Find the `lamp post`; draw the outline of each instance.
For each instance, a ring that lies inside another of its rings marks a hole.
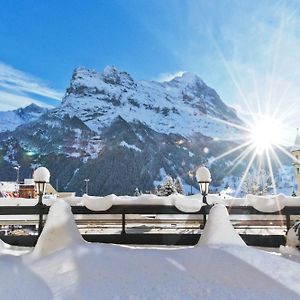
[[[34,171],[33,176],[34,182],[35,182],[38,195],[39,199],[38,203],[39,211],[39,217],[38,234],[39,237],[41,233],[43,226],[43,204],[42,202],[44,193],[45,193],[47,183],[49,183],[50,177],[50,173],[48,169],[44,167],[39,167]]]
[[[209,170],[205,167],[201,167],[197,169],[196,174],[197,181],[199,185],[201,194],[202,194],[203,198],[203,203],[206,205],[204,213],[204,227],[206,223],[206,208],[210,206],[209,205],[206,198],[208,194],[209,186],[209,185],[211,181],[211,175]]]
[[[211,181],[211,175],[209,170],[205,167],[201,167],[197,169],[196,174],[197,181],[199,185],[201,194],[202,194],[203,198],[203,203],[208,204],[207,201],[206,197],[208,194],[209,185]]]
[[[189,171],[188,173],[190,180],[190,195],[193,195],[193,193],[192,189],[193,185],[192,186],[193,182],[193,176],[194,176],[192,171]]]
[[[91,179],[86,178],[85,180],[84,178],[85,184],[85,192],[88,196],[88,184],[90,180]]]
[[[17,176],[16,181],[18,185],[19,183],[19,175],[20,165],[15,166],[14,168],[17,172]]]

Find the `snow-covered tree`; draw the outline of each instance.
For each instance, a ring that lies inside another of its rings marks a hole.
[[[158,191],[158,196],[168,196],[177,192],[173,180],[171,176],[167,175],[164,179],[162,184]]]
[[[174,184],[176,189],[177,193],[185,195],[184,194],[184,190],[181,179],[180,177],[177,177]]]
[[[271,176],[267,174],[265,170],[259,170],[261,171],[257,171],[249,172],[242,186],[242,191],[244,194],[263,195],[267,194],[267,193],[271,188],[272,190],[272,183]]]
[[[153,194],[156,195],[158,195],[158,187],[156,185],[153,191]]]
[[[141,191],[137,188],[136,187],[134,194],[134,196],[140,196],[141,195]]]

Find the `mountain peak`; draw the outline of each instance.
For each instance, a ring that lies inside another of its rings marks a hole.
[[[116,68],[112,66],[106,66],[102,73],[103,77],[103,81],[106,83],[115,84],[119,84],[120,82],[121,72]]]
[[[22,108],[17,109],[16,112],[19,116],[26,115],[38,114],[38,115],[42,114],[47,111],[47,109],[37,105],[38,104],[32,103],[27,106]]]
[[[31,104],[25,107],[10,111],[2,112],[0,112],[0,132],[8,131],[12,131],[14,130],[19,126],[26,123],[37,120],[39,118],[45,113],[49,110],[47,109],[39,106],[33,103],[31,103]]]
[[[119,71],[116,67],[112,66],[106,66],[103,72],[102,71],[103,80],[105,83],[114,84],[121,84],[126,86],[127,84],[132,85],[134,82],[133,78],[127,72]]]
[[[40,110],[44,109],[40,106],[34,103],[32,103],[27,106],[22,109],[25,110],[32,110],[30,111],[35,110]]]
[[[75,68],[75,70],[73,72],[72,79],[73,81],[79,78],[80,79],[82,79],[82,77],[89,76],[93,74],[97,74],[96,70],[87,68],[82,66]]]
[[[120,72],[117,68],[113,66],[107,65],[104,69],[103,71],[103,75],[107,76],[108,75],[115,74],[119,74]]]
[[[196,132],[204,132],[208,135],[223,135],[224,128],[223,124],[212,124],[213,132],[208,134],[206,129],[211,122],[206,116],[212,116],[221,119],[239,122],[235,112],[225,105],[215,91],[208,87],[195,73],[185,72],[171,80],[160,84],[148,81],[135,81],[127,72],[121,71],[113,66],[107,66],[101,73],[82,67],[76,69],[59,111],[60,114],[75,115],[94,131],[100,133],[104,127],[109,127],[112,121],[119,115],[129,122],[138,120],[149,125],[153,129],[159,132],[172,133],[179,133],[185,136],[189,136]]]
[[[191,72],[185,72],[180,76],[175,77],[173,80],[170,81],[178,81],[190,84],[196,83],[201,83],[201,85],[204,85],[204,83],[202,79],[196,74]]]

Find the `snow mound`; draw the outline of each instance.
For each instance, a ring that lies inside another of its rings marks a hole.
[[[131,247],[123,247],[112,245],[91,243],[65,249],[43,259],[23,264],[17,269],[18,273],[14,273],[16,267],[9,262],[4,270],[0,259],[2,279],[0,287],[1,300],[22,299],[54,299],[58,300],[81,299],[87,300],[104,299],[131,299],[180,300],[184,299],[191,300],[205,299],[210,300],[222,299],[233,300],[253,300],[262,299],[266,300],[299,299],[300,288],[299,279],[299,264],[269,253],[248,247],[231,246],[215,247],[204,246],[197,248],[168,248],[160,249],[147,247],[138,249]],[[23,274],[22,269],[28,269],[32,274],[36,274],[50,289],[52,296],[46,297],[36,296],[35,289],[40,290],[46,288],[34,282],[35,286],[32,290],[32,297],[27,298],[7,296],[7,278],[14,274],[12,288],[20,290],[25,289],[31,281],[27,273],[27,280],[19,276]]]
[[[84,205],[89,209],[95,211],[104,211],[110,209],[113,204],[114,200],[116,197],[117,196],[113,194],[103,197],[101,197],[89,196],[85,194],[83,197],[83,205]]]
[[[300,202],[300,197],[292,197],[286,196],[284,197],[285,199],[285,206],[299,206]]]
[[[47,220],[41,235],[38,240],[36,245],[32,253],[32,257],[42,257],[63,249],[70,246],[83,243],[84,241],[80,234],[78,230],[72,213],[69,204],[61,200],[57,200],[50,208]]]
[[[198,243],[198,245],[230,245],[245,246],[245,243],[235,230],[232,225],[229,219],[229,215],[227,210],[225,206],[221,204],[217,204],[211,208],[206,225]]]
[[[6,248],[7,244],[6,243],[1,240],[3,239],[0,239],[0,249],[2,249]]]
[[[214,194],[209,194],[207,197],[207,201],[210,205],[217,204],[222,204],[226,206],[245,206],[247,205],[246,198],[235,198],[230,196],[226,194],[220,194],[222,195]]]
[[[190,197],[181,196],[180,198],[179,194],[174,200],[174,206],[180,211],[188,213],[195,212],[199,211],[204,204],[202,200],[202,196],[197,195],[189,196]]]
[[[156,195],[150,194],[143,194],[141,195],[136,197],[128,196],[117,196],[114,200],[114,205],[158,205],[173,206],[174,204],[174,197],[177,197],[178,194],[173,194],[168,196],[160,197]]]
[[[292,247],[300,247],[300,221],[298,221],[290,228],[287,234],[286,241],[286,245]]]
[[[262,196],[250,195],[246,195],[246,202],[250,205],[251,205],[256,209],[259,211],[266,212],[275,212],[280,211],[284,208],[285,204],[285,197],[282,193],[278,195],[272,196]]]
[[[281,245],[279,249],[279,252],[284,256],[300,256],[300,252],[298,248],[290,246],[285,246]]]
[[[63,200],[69,204],[69,205],[74,206],[84,206],[83,201],[83,197],[75,197],[75,194],[74,196],[64,197]],[[60,199],[62,200],[62,198]]]

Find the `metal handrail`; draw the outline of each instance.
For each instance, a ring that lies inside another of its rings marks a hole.
[[[95,235],[91,234],[82,236],[88,241],[97,242],[104,242],[126,244],[165,244],[188,245],[195,244],[198,240],[201,234],[187,233],[166,234],[162,233],[157,234],[151,233],[144,234],[126,233],[126,214],[150,214],[161,215],[165,214],[174,215],[199,215],[200,226],[203,226],[200,221],[206,221],[206,215],[209,214],[210,206],[204,206],[197,212],[183,212],[179,210],[174,206],[158,205],[115,205],[104,211],[93,211],[84,206],[71,206],[72,213],[75,215],[91,215],[114,214],[122,215],[122,229],[121,234],[99,234]],[[291,225],[291,216],[296,215],[300,215],[300,207],[297,206],[285,207],[281,210],[276,212],[263,212],[258,210],[251,206],[232,206],[227,208],[230,215],[269,215],[277,216],[282,215],[285,219],[285,223],[288,231]],[[36,205],[34,206],[0,206],[0,215],[14,216],[21,215],[38,215],[42,208],[42,214],[46,216],[49,212],[49,206],[44,205],[42,206]],[[285,242],[285,235],[268,235],[268,236],[249,234],[241,234],[241,236],[248,244],[258,246],[273,246],[277,247]],[[10,244],[27,246],[29,245],[33,246],[37,240],[37,236],[5,236],[1,238]]]

